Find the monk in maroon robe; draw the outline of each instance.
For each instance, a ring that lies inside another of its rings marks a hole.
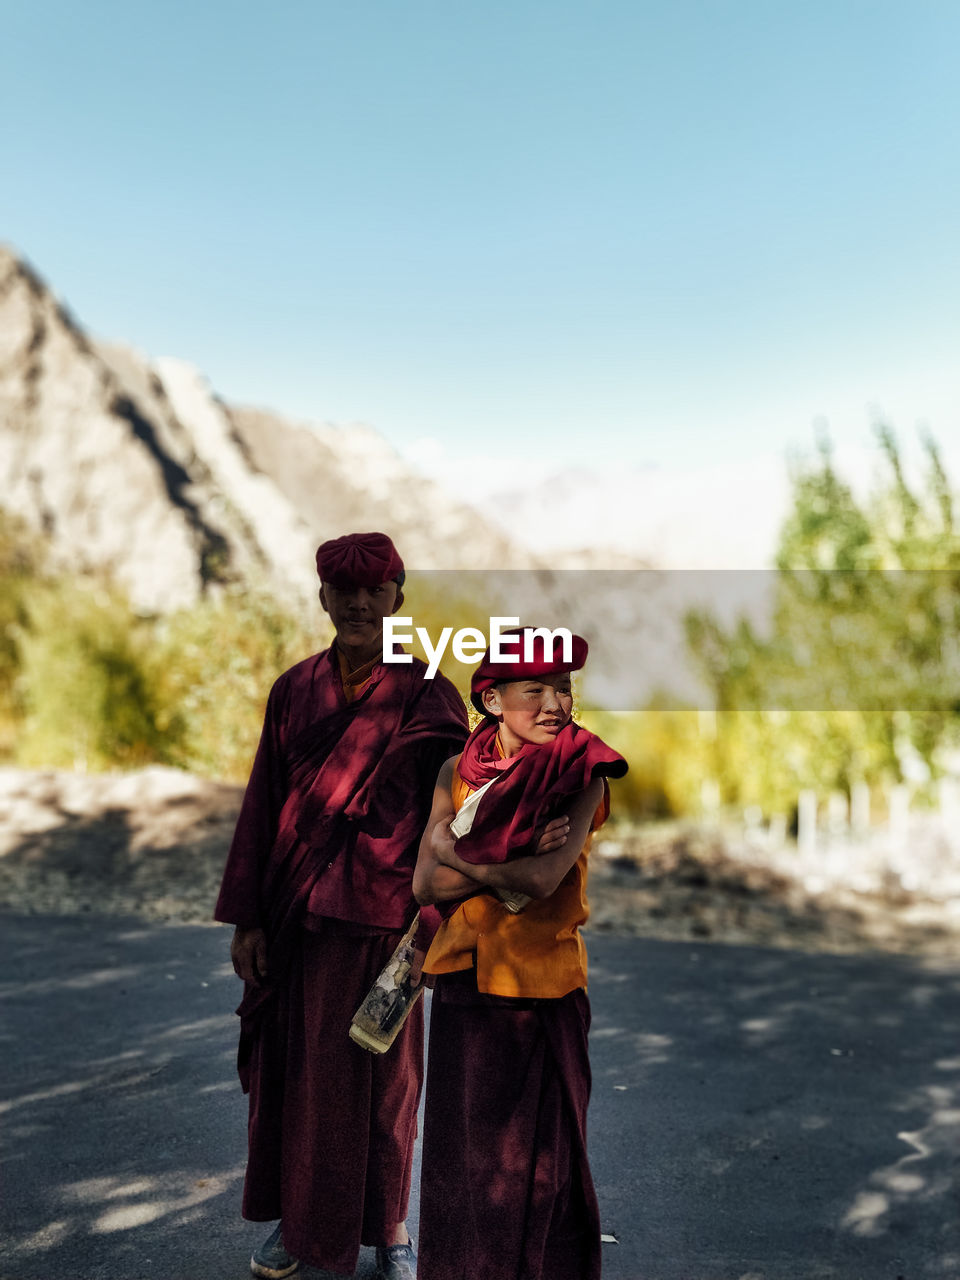
[[[586,879],[591,837],[609,813],[607,778],[623,776],[628,766],[622,756],[572,720],[571,671],[584,666],[587,642],[574,636],[571,654],[544,639],[528,660],[500,664],[487,654],[471,681],[472,701],[485,716],[462,752],[442,768],[413,883],[420,902],[443,904],[446,917],[430,947],[423,969],[434,978],[420,1204],[421,1280],[600,1280],[600,1213],[587,1159],[586,1118],[591,1085],[586,952],[578,929],[587,918]]]
[[[403,566],[390,539],[381,534],[348,535],[322,545],[317,554],[321,602],[337,630],[332,647],[294,666],[277,680],[268,699],[263,731],[225,870],[215,917],[236,926],[230,954],[244,984],[238,1066],[244,1091],[249,1093],[249,1151],[242,1215],[253,1221],[283,1220],[250,1260],[253,1273],[269,1280],[291,1274],[300,1263],[352,1275],[361,1244],[376,1246],[379,1273],[390,1280],[415,1276],[415,1260],[405,1225],[422,1074],[424,1016],[418,1003],[388,1054],[376,1058],[348,1038],[351,1018],[415,914],[412,881],[418,843],[427,819],[437,768],[467,737],[466,711],[454,686],[441,675],[424,679],[425,664],[382,662],[382,620],[401,607]]]

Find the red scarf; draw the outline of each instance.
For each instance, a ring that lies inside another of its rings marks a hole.
[[[474,790],[494,778],[498,779],[481,798],[471,831],[457,841],[456,852],[463,860],[475,864],[497,863],[534,852],[535,843],[547,822],[559,809],[564,799],[585,790],[594,777],[621,777],[628,771],[625,759],[591,732],[572,722],[564,727],[549,744],[525,744],[516,755],[503,759],[497,748],[498,723],[488,718],[473,731],[465,746],[458,767],[459,776]]]

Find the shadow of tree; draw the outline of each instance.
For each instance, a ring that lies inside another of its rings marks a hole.
[[[960,1222],[957,1214],[960,1096],[960,965],[888,955],[836,956],[590,935],[594,1096],[591,1111],[591,1152],[606,1230],[621,1242],[605,1247],[605,1277],[627,1280],[794,1280],[888,1280],[960,1276]]]
[[[703,833],[696,841],[680,836],[666,842],[662,851],[642,862],[629,855],[596,859],[590,871],[591,927],[674,941],[717,942],[841,953],[882,950],[896,953],[938,955],[960,960],[960,932],[953,917],[941,901],[932,901],[890,886],[882,892],[866,893],[841,884],[819,894],[808,891],[800,881],[761,863],[739,861]]]
[[[0,907],[54,914],[112,913],[135,914],[150,919],[208,922],[211,917],[236,816],[229,801],[209,812],[189,797],[166,798],[148,814],[120,805],[107,806],[92,813],[78,813],[66,808],[53,783],[50,795],[36,794],[36,829],[21,831],[0,850]]]

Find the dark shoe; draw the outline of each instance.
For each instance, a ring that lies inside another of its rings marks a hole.
[[[256,1249],[251,1258],[250,1269],[252,1274],[265,1280],[279,1280],[296,1272],[299,1267],[299,1260],[288,1254],[283,1243],[281,1221],[263,1244]]]
[[[412,1240],[410,1243],[376,1247],[376,1259],[378,1280],[417,1280],[416,1259]]]

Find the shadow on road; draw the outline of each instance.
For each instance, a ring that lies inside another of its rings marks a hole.
[[[605,1230],[621,1239],[605,1253],[605,1276],[668,1280],[710,1280],[722,1277],[889,1280],[960,1276],[958,1176],[960,1153],[960,968],[943,963],[888,956],[834,956],[678,943],[644,943],[593,934],[589,940],[594,1021],[591,1039],[594,1074],[591,1141]]]
[[[244,1246],[237,1237],[236,1206],[242,1174],[244,1138],[234,1066],[235,1030],[231,1013],[239,985],[224,958],[224,931],[197,928],[167,929],[114,919],[5,918],[2,923],[8,962],[0,993],[0,1048],[5,1064],[0,1105],[0,1198],[8,1233],[0,1273],[40,1280],[157,1277],[244,1273]],[[205,1263],[221,1249],[234,1253],[242,1266],[209,1274]]]
[[[943,963],[885,956],[831,956],[591,935],[592,1058],[591,1152],[605,1232],[618,1240],[604,1245],[604,1280],[946,1280],[960,1276],[957,1188],[960,1124],[960,970]],[[242,1280],[260,1229],[239,1219],[246,1111],[234,1071],[236,982],[226,957],[227,931],[198,926],[159,926],[120,918],[2,917],[6,967],[0,991],[0,1196],[4,1240],[0,1276],[12,1280]],[[357,1276],[372,1276],[372,1259],[365,1250]]]

